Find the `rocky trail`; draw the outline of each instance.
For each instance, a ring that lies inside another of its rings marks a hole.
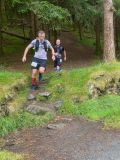
[[[103,129],[102,122],[95,122],[87,120],[83,117],[61,116],[57,116],[54,121],[50,122],[46,126],[42,127],[28,129],[24,129],[11,134],[5,138],[6,143],[3,148],[4,149],[17,153],[23,153],[29,156],[28,160],[120,160],[120,130],[110,130],[108,131]],[[87,47],[83,46],[79,47],[75,47],[75,38],[70,34],[64,33],[62,37],[64,45],[67,49],[68,55],[68,62],[63,66],[67,69],[68,67],[69,69],[77,67],[84,66],[91,64],[93,60],[93,55],[94,49]],[[50,112],[50,111],[55,112],[62,104],[61,100],[54,103],[40,102],[35,100],[36,95],[40,94],[39,96],[46,98],[45,94],[47,94],[45,90],[39,90],[38,92],[34,93],[31,101],[29,101],[25,109],[29,112],[35,114]],[[17,62],[12,64],[14,69],[15,68],[18,70],[26,69],[24,68],[28,65],[21,67],[14,67]],[[52,70],[52,67],[48,70]]]
[[[55,120],[43,127],[34,128],[28,129],[24,129],[21,131],[16,132],[10,135],[5,138],[5,146],[2,148],[11,151],[15,153],[21,153],[27,155],[29,160],[120,160],[120,130],[110,130],[108,131],[103,129],[102,122],[96,122],[90,121],[82,117],[62,116],[56,116]],[[25,108],[25,110],[33,114],[45,114],[48,112],[55,112],[62,106],[62,102],[58,101],[54,103],[49,103],[46,101],[44,102],[36,101],[35,97],[38,95],[46,98],[46,94],[49,97],[50,95],[45,93],[47,92],[39,90],[34,94],[34,98],[29,101]]]

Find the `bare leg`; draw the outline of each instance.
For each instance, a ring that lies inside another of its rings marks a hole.
[[[44,74],[45,70],[45,68],[44,67],[40,67],[39,70],[39,74]]]

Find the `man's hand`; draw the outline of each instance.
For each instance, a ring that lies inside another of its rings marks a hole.
[[[26,56],[23,56],[22,61],[24,64],[26,61]]]
[[[52,60],[55,61],[55,55],[52,55]]]
[[[22,62],[25,63],[27,59],[26,56],[27,58],[27,54],[30,48],[34,47],[33,46],[32,44],[29,44],[26,48],[24,52],[23,59],[22,57]]]

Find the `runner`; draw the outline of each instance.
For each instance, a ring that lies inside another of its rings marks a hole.
[[[52,58],[53,62],[55,59],[55,55],[54,50],[51,44],[48,40],[45,39],[45,32],[43,31],[39,31],[38,34],[38,38],[34,39],[26,48],[24,52],[23,59],[22,57],[22,62],[26,62],[26,60],[27,54],[30,48],[34,48],[35,50],[35,54],[33,58],[33,60],[31,64],[32,70],[32,89],[34,90],[38,88],[38,83],[36,77],[37,73],[41,74],[40,75],[44,73],[46,69],[47,61],[47,52],[49,48],[52,52]]]
[[[60,39],[57,39],[56,41],[56,45],[54,47],[55,53],[55,57],[54,66],[57,72],[60,72],[61,71],[62,57],[64,53],[64,61],[66,61],[66,52],[64,48],[61,44],[61,43]]]

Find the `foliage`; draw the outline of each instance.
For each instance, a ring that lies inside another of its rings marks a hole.
[[[49,25],[49,27],[53,30],[61,30],[61,28],[62,28],[67,24],[71,22],[70,19],[70,15],[67,9],[64,9],[58,6],[56,6],[46,1],[41,1],[43,2],[34,2],[30,3],[29,7],[31,11],[32,11],[37,15],[39,19],[42,24]]]
[[[73,16],[75,22],[78,23],[82,24],[82,26],[87,27],[95,26],[94,25],[95,21],[95,17],[101,14],[102,7],[101,6],[101,0],[98,0],[94,2],[92,2],[89,0],[84,0],[86,1],[81,0],[77,1],[78,0],[69,0],[67,4],[66,5],[70,7],[68,7],[70,11]]]

